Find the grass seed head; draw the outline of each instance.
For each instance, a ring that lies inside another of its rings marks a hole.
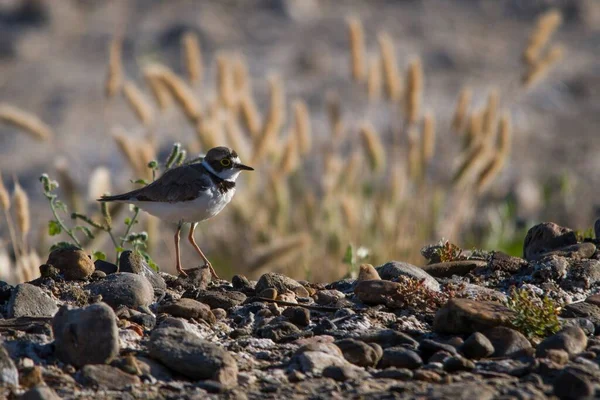
[[[0,121],[18,128],[27,133],[37,140],[46,140],[50,139],[54,136],[51,128],[42,121],[36,116],[30,113],[10,105],[0,103]]]

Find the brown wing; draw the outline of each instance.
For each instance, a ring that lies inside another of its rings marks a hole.
[[[145,187],[122,194],[113,196],[104,196],[97,201],[127,201],[177,202],[193,200],[197,197],[199,192],[208,190],[212,184],[211,178],[203,171],[203,167],[198,164],[192,164],[171,169],[165,173],[158,179]]]

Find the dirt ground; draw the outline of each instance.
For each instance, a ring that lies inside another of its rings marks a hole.
[[[528,218],[549,218],[576,229],[591,227],[600,182],[597,133],[600,119],[600,2],[595,0],[477,1],[333,0],[109,1],[31,1],[26,9],[18,0],[0,0],[0,103],[10,103],[39,115],[57,134],[52,142],[37,142],[10,127],[0,126],[0,169],[7,185],[14,174],[32,197],[34,223],[45,225],[49,214],[36,178],[43,172],[52,173],[57,159],[65,159],[79,188],[85,192],[90,172],[101,164],[111,169],[115,192],[126,189],[132,176],[109,134],[117,124],[140,136],[144,133],[122,99],[107,103],[103,92],[108,44],[115,34],[124,34],[124,64],[128,77],[142,84],[139,67],[150,61],[160,61],[183,73],[179,43],[182,32],[190,30],[198,32],[207,70],[202,91],[213,92],[214,62],[216,51],[239,51],[247,58],[259,104],[267,102],[267,85],[264,77],[275,72],[283,78],[288,98],[303,97],[310,105],[315,135],[326,136],[325,93],[333,90],[345,101],[343,112],[349,121],[367,117],[379,124],[379,108],[364,108],[363,91],[351,84],[346,16],[359,16],[364,22],[369,52],[377,51],[376,33],[387,30],[395,41],[398,60],[403,71],[413,55],[422,56],[425,73],[424,105],[437,114],[439,138],[435,169],[441,176],[447,175],[450,153],[444,150],[455,146],[456,138],[447,132],[458,91],[468,83],[474,90],[476,104],[483,104],[489,87],[500,87],[502,104],[512,114],[514,126],[513,149],[508,167],[503,172],[498,190],[491,196],[502,197],[514,192],[526,204],[532,203]],[[537,15],[554,5],[563,11],[564,23],[552,40],[566,45],[566,57],[541,84],[526,92],[518,89],[523,70],[520,57]],[[164,154],[175,140],[192,140],[193,132],[179,114],[167,114],[155,127]],[[560,210],[545,209],[540,196],[541,185],[564,176],[571,190]]]

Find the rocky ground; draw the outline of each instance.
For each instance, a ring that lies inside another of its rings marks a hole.
[[[118,266],[102,261],[92,262],[85,253],[74,249],[55,250],[40,268],[43,277],[14,287],[0,282],[0,397],[29,399],[82,398],[110,399],[243,398],[303,398],[576,399],[600,397],[600,294],[600,254],[597,250],[598,239],[578,239],[573,231],[548,222],[531,228],[524,243],[524,258],[510,257],[498,252],[460,252],[448,246],[432,246],[422,249],[430,264],[422,268],[394,260],[381,266],[361,265],[358,279],[345,279],[325,285],[293,280],[277,273],[266,273],[255,282],[237,274],[231,281],[212,280],[207,268],[190,269],[186,277],[154,272],[134,254],[125,251]],[[561,305],[558,333],[527,337],[520,320],[523,316],[506,300],[514,286],[548,295]]]

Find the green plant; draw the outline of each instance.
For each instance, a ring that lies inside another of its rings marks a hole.
[[[529,290],[523,288],[517,289],[513,288],[507,300],[507,307],[515,312],[515,317],[512,323],[515,329],[526,335],[529,339],[546,337],[557,332],[561,326],[558,317],[561,307],[551,299],[546,296],[541,297]]]
[[[425,285],[425,279],[419,280],[405,276],[399,276],[397,282],[401,285],[393,295],[389,296],[386,302],[386,306],[393,308],[411,309],[416,311],[427,312],[434,312],[448,301],[448,296],[444,293],[431,290]]]
[[[355,250],[353,245],[349,244],[346,249],[342,262],[348,266],[347,276],[354,279],[358,276],[358,269],[359,265],[369,257],[369,250],[364,247],[359,247]]]

